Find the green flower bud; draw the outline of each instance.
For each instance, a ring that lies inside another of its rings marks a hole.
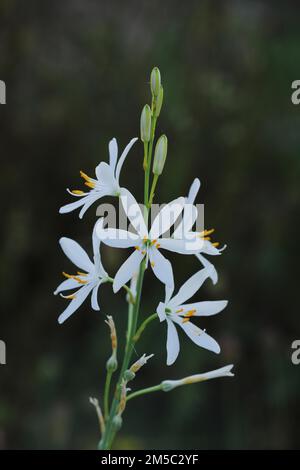
[[[154,97],[157,97],[159,93],[161,84],[161,77],[159,69],[156,67],[155,66],[152,70],[150,80],[151,91]]]
[[[158,140],[156,144],[155,151],[154,155],[153,170],[154,175],[161,175],[161,174],[163,170],[167,154],[168,140],[166,136],[162,135]]]
[[[135,373],[132,371],[128,369],[127,369],[124,374],[124,378],[126,382],[128,382],[134,379],[135,377]]]
[[[141,140],[144,142],[148,142],[150,141],[151,133],[151,110],[148,104],[146,104],[143,109],[141,115],[140,124],[140,128]]]
[[[158,96],[156,102],[155,113],[155,115],[157,118],[160,114],[161,109],[163,102],[164,91],[162,86],[161,84]]]
[[[122,423],[123,421],[121,416],[120,415],[116,415],[113,419],[112,422],[112,426],[115,431],[121,430],[119,429],[122,427]]]
[[[171,382],[173,381],[171,381],[166,380],[161,383],[162,391],[167,392],[171,391],[174,387],[173,383]]]
[[[112,354],[110,358],[108,360],[106,364],[106,367],[107,371],[111,372],[115,372],[117,370],[118,366],[117,358],[116,358],[115,354]]]

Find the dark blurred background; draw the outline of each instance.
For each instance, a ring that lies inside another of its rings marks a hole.
[[[214,287],[208,282],[199,294],[198,299],[230,299],[229,307],[220,315],[200,322],[221,343],[222,351],[219,357],[195,346],[182,335],[180,359],[171,367],[165,366],[166,325],[153,323],[137,348],[137,354],[156,353],[149,366],[143,368],[132,385],[133,389],[235,363],[235,379],[223,379],[137,399],[128,404],[124,425],[115,444],[116,448],[299,448],[300,392],[300,368],[291,363],[291,341],[300,338],[298,295],[297,243],[299,239],[300,109],[291,103],[291,82],[300,78],[300,9],[296,2],[226,1],[114,1],[0,1],[0,78],[7,83],[7,104],[0,107],[1,159],[1,295],[0,338],[7,343],[7,366],[0,366],[0,448],[96,448],[99,428],[88,397],[102,395],[104,365],[111,348],[104,314],[113,314],[122,340],[127,308],[122,295],[113,296],[109,285],[100,289],[102,312],[93,312],[88,302],[62,327],[56,321],[67,302],[51,294],[62,278],[61,271],[72,271],[72,266],[59,249],[58,238],[63,235],[76,239],[90,252],[96,205],[80,222],[77,212],[59,216],[58,207],[71,200],[64,188],[79,187],[79,169],[92,175],[96,165],[107,158],[107,142],[115,135],[121,148],[139,132],[139,116],[143,105],[149,101],[149,75],[153,66],[160,66],[166,96],[157,131],[169,137],[168,160],[157,193],[162,203],[185,194],[196,175],[203,181],[198,201],[205,203],[206,228],[216,227],[216,239],[229,246],[215,261],[221,281]],[[136,144],[123,169],[121,182],[142,199],[142,145]],[[164,293],[161,284],[147,272],[141,317],[151,313]],[[199,267],[198,260],[172,255],[177,286]],[[113,275],[127,255],[123,250],[103,249],[105,268]]]

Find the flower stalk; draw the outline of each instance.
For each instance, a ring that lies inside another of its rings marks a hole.
[[[136,344],[147,327],[156,319],[167,325],[167,365],[173,364],[179,354],[180,346],[177,328],[181,328],[196,345],[216,353],[220,353],[220,346],[213,338],[191,321],[193,316],[208,316],[218,314],[227,306],[227,300],[186,303],[210,277],[214,284],[219,280],[215,268],[203,255],[220,255],[222,250],[217,248],[218,243],[212,243],[210,237],[213,230],[192,231],[197,215],[197,209],[194,203],[201,182],[195,178],[187,197],[178,197],[162,208],[149,226],[149,215],[159,178],[163,171],[167,155],[168,139],[164,134],[155,142],[156,124],[162,108],[164,93],[159,69],[155,66],[150,75],[151,107],[147,104],[143,107],[140,119],[140,135],[143,146],[144,193],[144,211],[142,212],[136,199],[128,189],[120,186],[120,173],[127,155],[138,138],[131,139],[119,157],[117,140],[113,138],[108,145],[109,163],[101,162],[95,169],[95,178],[81,171],[81,176],[87,189],[67,191],[77,200],[60,208],[60,214],[80,209],[79,215],[81,219],[91,205],[105,196],[114,196],[118,198],[136,233],[115,228],[104,227],[104,219],[100,218],[95,224],[92,235],[93,258],[75,241],[64,237],[60,239],[61,249],[77,268],[74,274],[64,274],[65,279],[54,292],[71,301],[57,320],[62,324],[90,297],[92,309],[99,310],[98,291],[102,284],[111,282],[114,293],[125,289],[128,306],[127,326],[124,350],[120,368],[118,362],[119,349],[116,328],[112,316],[108,314],[106,321],[110,331],[111,354],[106,363],[106,374],[103,401],[103,413],[97,398],[90,398],[90,403],[95,407],[101,434],[98,449],[111,449],[117,433],[122,426],[123,415],[128,402],[134,398],[158,391],[167,392],[181,386],[232,375],[232,365],[202,374],[196,374],[177,380],[164,380],[157,385],[128,393],[127,383],[136,379],[136,375],[152,356],[144,354],[137,359],[132,359]],[[165,285],[165,299],[158,304],[155,312],[139,322],[141,301],[145,270],[150,267],[157,279]],[[175,285],[172,264],[163,254],[164,250],[184,255],[195,255],[204,267],[189,278],[174,295]],[[116,248],[131,248],[132,252],[113,277],[109,276],[102,264],[100,253],[100,243]],[[164,236],[174,225],[181,213],[184,217],[170,236]]]

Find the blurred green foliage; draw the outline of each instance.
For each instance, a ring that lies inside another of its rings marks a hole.
[[[205,203],[206,227],[215,227],[217,239],[229,247],[215,262],[221,278],[217,286],[206,285],[199,298],[230,299],[230,304],[222,315],[200,322],[222,345],[220,357],[199,349],[183,337],[180,359],[169,369],[165,364],[165,325],[151,324],[136,353],[155,353],[150,365],[143,369],[133,384],[134,389],[158,383],[161,379],[176,378],[235,362],[236,377],[178,389],[172,393],[149,396],[129,403],[117,448],[289,448],[298,446],[300,369],[291,364],[291,342],[300,336],[296,242],[299,238],[300,108],[291,104],[291,81],[299,79],[300,9],[296,2],[232,1],[197,1],[133,2],[2,0],[0,6],[0,73],[7,86],[7,104],[0,107],[1,157],[1,297],[0,338],[7,342],[7,365],[0,368],[0,448],[95,448],[98,437],[97,421],[87,397],[100,395],[104,380],[103,372],[110,346],[103,313],[114,315],[120,335],[125,326],[126,308],[122,295],[113,296],[109,285],[101,289],[101,313],[91,311],[87,302],[63,327],[56,320],[66,303],[51,294],[61,279],[60,271],[70,268],[57,243],[61,235],[73,237],[90,251],[90,234],[96,214],[91,208],[82,222],[75,213],[61,216],[57,209],[69,199],[64,188],[78,186],[80,168],[90,174],[101,159],[107,160],[107,141],[115,135],[122,146],[139,133],[139,113],[149,98],[149,73],[154,64],[160,67],[165,90],[164,104],[158,130],[169,138],[168,160],[156,195],[162,203],[180,195],[185,195],[194,177],[199,176],[202,182],[200,201]],[[142,145],[136,146],[125,164],[121,182],[142,198]],[[162,286],[147,272],[142,308],[143,316],[152,312],[163,293]],[[181,256],[171,256],[178,285],[199,267],[196,259],[182,260]],[[103,249],[106,269],[113,274],[126,255],[124,250]]]

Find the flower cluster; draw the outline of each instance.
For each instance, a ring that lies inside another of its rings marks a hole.
[[[141,116],[141,138],[144,148],[144,157],[143,166],[145,177],[144,208],[141,208],[133,194],[126,188],[120,186],[120,173],[126,158],[138,138],[133,138],[118,157],[118,146],[115,137],[110,141],[108,147],[109,163],[101,162],[95,169],[96,178],[89,177],[84,172],[79,171],[87,190],[66,190],[77,200],[60,207],[60,213],[65,213],[80,209],[79,214],[80,219],[93,204],[106,196],[114,196],[119,199],[130,225],[129,230],[113,227],[106,227],[102,218],[97,219],[92,232],[92,242],[93,254],[92,260],[86,252],[76,241],[65,237],[60,239],[60,245],[65,254],[76,267],[76,274],[63,274],[66,279],[53,292],[71,301],[58,318],[59,323],[65,322],[91,294],[91,308],[99,311],[98,292],[101,283],[112,283],[114,294],[122,288],[126,290],[129,307],[127,339],[123,363],[113,403],[109,408],[109,391],[111,376],[118,366],[117,359],[117,340],[115,324],[111,316],[107,316],[106,321],[110,328],[112,341],[112,355],[107,364],[107,379],[105,389],[105,412],[103,417],[96,399],[92,400],[100,419],[103,438],[100,448],[107,448],[117,429],[115,423],[119,423],[127,400],[145,392],[135,392],[128,396],[127,382],[131,380],[152,355],[144,355],[129,368],[129,364],[135,343],[149,322],[156,319],[167,324],[167,365],[175,363],[180,349],[178,327],[198,346],[216,353],[221,352],[218,343],[204,330],[195,325],[191,320],[195,317],[202,317],[214,315],[221,312],[227,305],[227,300],[188,302],[199,290],[208,278],[215,284],[218,280],[217,270],[206,257],[220,255],[223,249],[210,239],[214,229],[197,231],[193,228],[197,219],[198,211],[195,202],[200,186],[199,178],[194,179],[187,196],[178,197],[162,207],[160,211],[154,216],[150,227],[149,220],[157,182],[166,162],[168,141],[164,134],[159,138],[155,147],[152,170],[154,175],[151,190],[149,192],[150,170],[156,122],[161,110],[163,99],[163,91],[159,69],[154,68],[151,75],[152,104],[144,107]],[[158,303],[155,313],[146,319],[138,330],[137,324],[144,272],[149,266],[154,275],[165,287],[165,298]],[[167,256],[168,251],[184,256],[195,256],[199,262],[199,268],[181,287],[174,296],[175,283],[172,265]],[[100,252],[102,244],[115,248],[130,249],[131,253],[118,270],[114,277],[109,276],[102,264]],[[163,381],[160,389],[166,391],[177,386],[221,376],[231,375],[231,365],[213,372],[175,381]]]

